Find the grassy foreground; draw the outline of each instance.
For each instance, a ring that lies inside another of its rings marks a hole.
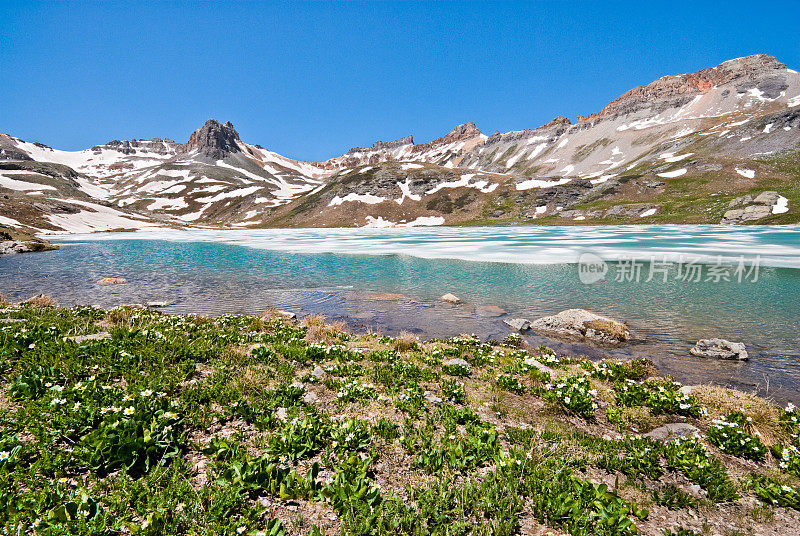
[[[656,376],[649,362],[593,362],[556,355],[546,348],[524,349],[516,336],[489,345],[467,336],[423,343],[412,337],[353,336],[315,316],[295,322],[270,311],[259,317],[168,316],[131,306],[105,311],[94,307],[57,308],[41,298],[33,304],[0,306],[0,534],[224,534],[228,535],[335,534],[557,534],[588,535],[797,534],[800,504],[800,414],[791,406],[782,409],[752,395],[706,386],[686,387]],[[666,423],[689,423],[699,428],[699,436],[656,441],[640,435]]]

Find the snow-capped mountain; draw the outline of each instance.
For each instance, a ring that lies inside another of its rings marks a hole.
[[[756,55],[732,60],[694,73],[665,77],[626,92],[597,113],[572,121],[560,116],[541,127],[485,136],[472,122],[457,126],[445,136],[417,145],[411,136],[352,150],[324,162],[301,162],[242,141],[232,124],[209,120],[183,144],[167,139],[113,141],[78,152],[63,151],[0,134],[0,223],[49,232],[197,225],[226,226],[412,225],[536,221],[544,223],[685,222],[797,222],[800,215],[800,75],[769,55]]]

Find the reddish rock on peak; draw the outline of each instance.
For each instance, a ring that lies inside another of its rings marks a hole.
[[[663,77],[647,85],[634,88],[625,93],[602,109],[597,115],[593,114],[583,120],[599,116],[606,116],[631,112],[661,101],[673,101],[690,98],[708,91],[712,88],[739,79],[745,81],[768,75],[772,72],[786,70],[786,65],[778,61],[774,56],[760,54],[730,60],[712,68],[708,68],[692,73]]]

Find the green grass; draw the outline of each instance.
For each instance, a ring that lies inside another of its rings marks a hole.
[[[675,396],[676,384],[646,379],[652,365],[641,361],[595,363],[557,355],[546,348],[524,349],[516,339],[488,344],[468,337],[420,343],[401,353],[391,337],[340,335],[333,344],[315,342],[301,323],[268,317],[225,316],[217,318],[166,315],[135,308],[112,309],[10,306],[0,315],[13,321],[0,325],[0,532],[10,534],[362,534],[519,534],[525,516],[570,535],[632,535],[652,511],[670,517],[703,504],[704,516],[725,518],[723,503],[748,494],[780,507],[797,507],[795,464],[781,464],[769,454],[745,471],[704,439],[662,443],[636,437],[650,418],[689,420],[705,431],[714,424]],[[800,445],[792,410],[783,417],[782,445]],[[110,337],[78,344],[65,337],[108,331]],[[469,371],[449,369],[441,364],[454,356],[468,361]],[[692,483],[701,485],[707,497],[700,502],[683,490]],[[544,373],[524,361],[533,357],[553,369]],[[623,401],[615,399],[624,384],[636,386]],[[311,372],[317,364],[327,373],[320,381]],[[631,418],[635,411],[648,417],[641,424]],[[444,401],[430,402],[431,393]]]

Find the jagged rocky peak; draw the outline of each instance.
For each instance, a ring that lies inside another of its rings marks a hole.
[[[448,134],[441,139],[446,142],[460,141],[473,138],[482,134],[482,133],[472,121],[467,123],[458,125],[451,130]]]
[[[549,122],[541,127],[540,128],[560,127],[565,126],[569,126],[572,124],[569,118],[562,116],[557,116]]]
[[[597,114],[593,114],[583,120],[604,116],[624,114],[665,101],[678,105],[686,102],[695,96],[706,92],[715,87],[735,81],[745,84],[760,79],[772,79],[777,75],[786,73],[786,66],[774,57],[766,54],[758,54],[726,61],[716,67],[708,68],[692,73],[662,77],[647,85],[634,88],[610,103]]]
[[[192,133],[188,141],[182,149],[186,152],[196,150],[203,155],[216,160],[222,159],[230,154],[240,152],[241,150],[236,142],[240,139],[238,133],[229,121],[223,124],[213,119],[209,119],[201,128]]]
[[[367,148],[355,147],[350,149],[346,154],[350,154],[362,152],[372,152],[395,149],[404,146],[414,144],[413,137],[412,135],[408,135],[393,141],[386,142],[382,141],[376,141],[371,147]]]

